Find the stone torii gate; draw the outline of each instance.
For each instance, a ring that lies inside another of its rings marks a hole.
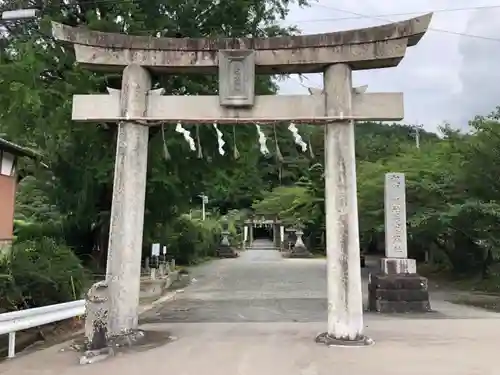
[[[72,120],[97,122],[102,121],[119,123],[107,269],[107,281],[110,294],[109,336],[118,336],[134,332],[138,327],[138,312],[140,261],[142,244],[148,144],[148,126],[160,123],[274,123],[284,121],[313,124],[325,124],[325,172],[326,232],[328,287],[328,330],[316,340],[330,344],[366,344],[371,342],[364,334],[360,263],[354,137],[354,121],[373,120],[401,120],[403,116],[403,93],[361,93],[352,88],[352,70],[363,70],[398,66],[408,47],[416,45],[428,28],[432,13],[408,20],[370,28],[313,35],[264,38],[222,38],[218,39],[160,38],[104,33],[53,23],[53,34],[56,40],[74,44],[77,62],[93,70],[123,72],[121,92],[110,90],[110,94],[74,95]],[[324,91],[318,95],[297,96],[254,96],[254,74],[313,73],[324,72]],[[152,90],[150,72],[169,74],[200,73],[219,74],[219,96],[162,96],[162,90]]]
[[[256,215],[244,221],[244,244],[248,243],[249,246],[251,246],[255,238],[254,233],[254,228],[259,225],[265,226],[269,227],[273,242],[274,246],[278,249],[280,249],[282,240],[281,236],[282,232],[283,223],[278,218],[270,219],[265,217],[267,215]],[[262,218],[258,219],[259,216]]]

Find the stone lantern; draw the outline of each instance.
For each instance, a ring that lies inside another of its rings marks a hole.
[[[308,258],[313,257],[311,253],[307,248],[303,241],[302,237],[304,233],[302,228],[304,227],[299,222],[294,230],[295,238],[295,242],[293,246],[285,256],[292,258]]]
[[[12,243],[13,237],[13,225],[15,201],[15,197],[17,182],[16,166],[19,157],[23,157],[38,158],[40,155],[31,150],[21,147],[0,137],[0,200],[1,204],[0,215],[0,254],[8,252]]]
[[[217,255],[222,258],[234,258],[238,256],[237,252],[232,248],[230,243],[229,236],[230,235],[229,226],[227,221],[224,217],[224,219],[222,223],[222,233],[221,231],[222,238],[219,247],[217,251]]]

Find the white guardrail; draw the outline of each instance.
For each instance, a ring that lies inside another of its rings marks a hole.
[[[70,302],[23,310],[5,313],[0,314],[0,335],[9,334],[8,358],[15,358],[15,350],[16,332],[23,330],[56,322],[78,316],[84,315],[85,311],[85,299]]]

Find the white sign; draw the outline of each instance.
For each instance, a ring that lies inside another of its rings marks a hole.
[[[248,239],[248,226],[245,225],[244,228],[243,236],[243,240],[245,243]]]
[[[166,255],[167,251],[167,246],[163,246],[163,255]]]
[[[283,243],[285,238],[285,229],[283,225],[280,225],[280,237],[281,241],[279,242]]]
[[[152,247],[151,254],[153,256],[159,256],[160,254],[160,244],[158,243],[154,243],[153,245],[152,243]]]

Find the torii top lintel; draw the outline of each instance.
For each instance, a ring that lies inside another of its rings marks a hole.
[[[125,66],[135,63],[154,70],[170,73],[216,73],[218,68],[218,51],[226,49],[249,49],[255,51],[255,72],[266,74],[305,73],[322,72],[326,66],[337,63],[349,63],[353,70],[371,69],[396,66],[404,56],[407,47],[416,45],[426,32],[432,17],[432,12],[412,19],[369,28],[310,35],[286,36],[267,38],[160,38],[112,33],[106,33],[54,23],[52,27],[54,38],[60,41],[74,44],[77,61],[93,70],[121,71]]]

